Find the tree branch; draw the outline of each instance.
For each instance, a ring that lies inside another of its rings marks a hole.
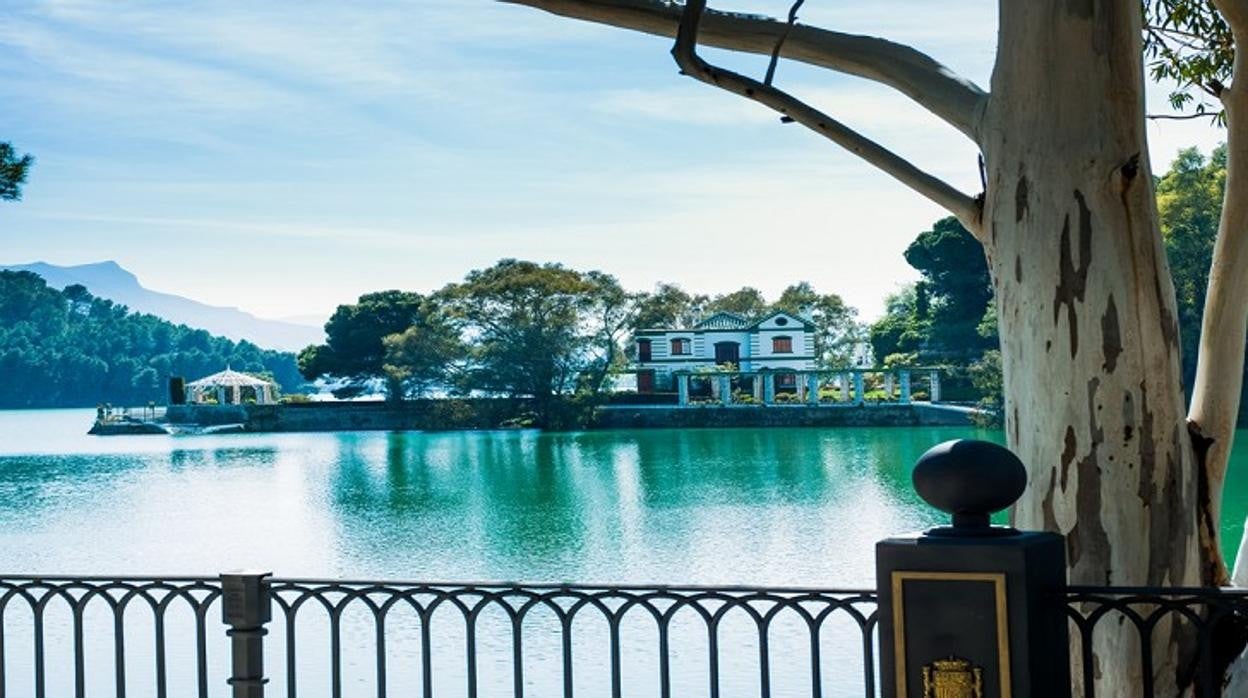
[[[978,143],[978,131],[988,94],[972,83],[956,76],[947,68],[925,54],[910,47],[878,38],[837,32],[750,15],[711,11],[706,14],[699,36],[702,45],[770,56],[779,43],[782,57],[879,82],[903,93]],[[684,6],[668,0],[498,0],[502,2],[539,8],[555,14],[666,37],[675,37]]]
[[[1210,522],[1220,522],[1223,487],[1241,399],[1241,380],[1245,363],[1245,337],[1248,332],[1248,198],[1242,194],[1248,190],[1248,88],[1242,76],[1248,69],[1244,52],[1236,55],[1232,83],[1218,92],[1226,113],[1227,169],[1221,216],[1215,242],[1203,315],[1197,366],[1188,418],[1189,424],[1203,436],[1206,448],[1201,466],[1206,489]],[[1248,562],[1241,546],[1241,555],[1237,558],[1234,580],[1237,585],[1248,585]],[[1210,534],[1212,548],[1217,546],[1217,530]],[[1230,3],[1218,0],[1219,9]],[[1239,3],[1241,11],[1247,3]]]
[[[1196,112],[1188,114],[1155,114],[1145,115],[1148,120],[1182,120],[1205,119],[1217,120],[1218,114],[1215,113],[1203,112],[1204,113]]]
[[[705,0],[688,0],[672,53],[683,73],[704,82],[763,104],[782,114],[783,118],[803,124],[848,150],[949,211],[973,232],[981,230],[979,203],[974,199],[829,116],[781,90],[737,73],[710,65],[696,54],[699,18],[705,5]]]

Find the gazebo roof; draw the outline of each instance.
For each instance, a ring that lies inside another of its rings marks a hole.
[[[186,387],[195,388],[236,387],[261,387],[269,385],[268,382],[249,375],[228,369],[223,371],[189,383]]]

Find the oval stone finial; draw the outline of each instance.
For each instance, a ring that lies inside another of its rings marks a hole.
[[[975,440],[952,440],[934,446],[919,458],[912,473],[913,484],[918,494],[930,505],[953,516],[953,533],[975,534],[989,528],[991,514],[1007,508],[1020,498],[1027,485],[1027,473],[1021,460],[1008,449],[990,442]]]

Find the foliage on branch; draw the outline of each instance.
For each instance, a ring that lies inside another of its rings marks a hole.
[[[17,152],[9,142],[0,142],[0,200],[19,201],[22,196],[22,186],[25,182],[29,171],[34,162],[34,157],[28,154],[18,157]]]
[[[908,263],[922,274],[923,280],[887,299],[885,315],[872,326],[870,333],[873,350],[878,358],[897,353],[915,353],[922,363],[966,365],[978,359],[983,352],[996,346],[995,324],[987,335],[982,330],[992,296],[991,281],[980,243],[953,218],[949,217],[936,222],[931,229],[920,234],[904,252]]]
[[[1150,77],[1157,82],[1171,82],[1176,85],[1169,95],[1169,103],[1177,112],[1191,109],[1194,116],[1208,116],[1224,124],[1224,114],[1216,99],[1223,86],[1230,78],[1234,56],[1234,40],[1229,25],[1209,0],[1146,0],[1144,48]],[[1201,98],[1192,93],[1194,89],[1204,93]]]
[[[298,354],[299,371],[309,380],[324,378],[338,381],[337,394],[345,397],[368,391],[376,382],[385,380],[387,396],[399,400],[405,393],[405,386],[395,377],[400,374],[386,372],[387,348],[383,340],[390,335],[402,334],[412,327],[424,328],[436,335],[442,331],[440,316],[429,300],[417,293],[390,290],[362,295],[355,304],[340,305],[325,326],[326,344],[309,346]]]
[[[631,320],[632,302],[614,277],[600,272],[581,272],[558,265],[505,259],[489,268],[470,272],[462,283],[450,285],[435,294],[455,321],[469,348],[468,363],[460,386],[469,391],[533,398],[541,418],[547,418],[556,398],[580,391],[593,395],[600,390],[612,365],[622,356],[619,340]]]

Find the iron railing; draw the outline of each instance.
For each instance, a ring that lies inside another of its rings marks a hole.
[[[877,696],[877,599],[873,590],[732,587],[386,582],[270,578],[247,574],[216,577],[0,577],[0,698],[27,696],[259,696],[393,696],[701,696],[742,695]],[[1077,681],[1087,698],[1098,695],[1093,642],[1102,633],[1133,633],[1140,655],[1140,697],[1154,696],[1154,632],[1165,623],[1182,622],[1187,643],[1181,677],[1200,696],[1219,696],[1221,673],[1248,635],[1248,591],[1199,588],[1069,587],[1066,592]]]
[[[1096,698],[1098,685],[1094,647],[1100,633],[1127,633],[1138,649],[1139,697],[1153,698],[1156,691],[1154,633],[1165,624],[1181,624],[1178,635],[1181,639],[1179,666],[1174,669],[1178,685],[1192,689],[1191,695],[1212,698],[1222,695],[1222,675],[1248,638],[1248,590],[1208,588],[1106,587],[1071,587],[1067,588],[1067,612],[1071,620],[1071,632],[1074,649],[1073,663],[1079,670],[1075,676],[1086,698]]]
[[[761,695],[876,696],[876,592],[863,590],[676,586],[597,586],[344,581],[305,579],[268,579],[260,575],[225,575],[219,578],[0,577],[0,696],[262,696],[485,696]]]

